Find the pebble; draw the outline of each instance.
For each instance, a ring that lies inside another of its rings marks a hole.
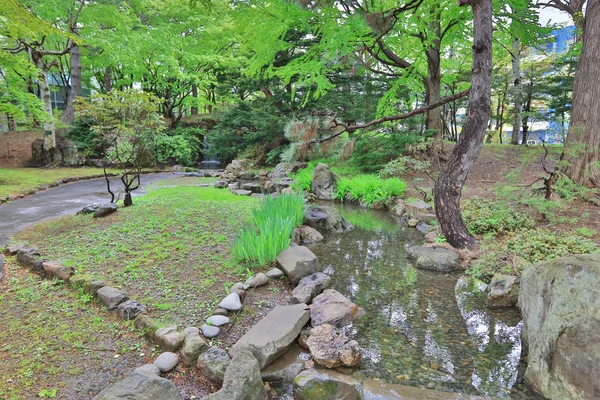
[[[212,316],[210,317],[206,320],[207,324],[218,327],[228,324],[229,324],[230,320],[228,317],[220,315],[215,315],[217,316]]]
[[[277,268],[274,268],[272,269],[266,273],[266,276],[271,279],[277,279],[281,278],[286,275],[285,274],[283,271]]]
[[[225,316],[229,313],[228,312],[226,309],[222,308],[217,308],[213,311],[213,315],[218,315]]]
[[[200,328],[204,337],[208,339],[214,338],[220,334],[220,328],[217,327],[204,324]]]
[[[170,371],[176,366],[179,360],[179,356],[177,354],[170,352],[165,352],[160,355],[157,358],[154,362],[154,365],[163,373]]]
[[[219,307],[226,309],[230,311],[235,311],[240,310],[242,306],[239,294],[235,293],[231,293],[223,299],[219,304]]]

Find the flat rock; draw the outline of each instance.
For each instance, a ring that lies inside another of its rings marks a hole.
[[[207,324],[218,327],[231,323],[229,318],[225,316],[218,315],[216,316],[212,316],[210,317],[206,320]]]
[[[281,269],[277,268],[273,268],[266,273],[266,274],[268,278],[273,279],[279,279],[285,276],[285,274]]]
[[[205,352],[199,355],[197,364],[197,368],[201,370],[206,378],[214,382],[219,383],[223,382],[225,372],[230,362],[230,358],[225,351],[217,347],[211,347]]]
[[[340,399],[349,400],[361,400],[361,385],[359,381],[348,375],[333,371],[315,369],[317,370],[306,370],[301,373],[295,378],[293,383],[294,391],[294,399],[299,400],[336,400]]]
[[[263,381],[278,383],[292,383],[295,377],[304,370],[306,363],[310,358],[310,354],[295,343],[287,352],[263,369],[261,373]]]
[[[231,293],[225,297],[219,304],[219,307],[223,308],[229,311],[236,311],[241,309],[242,305],[240,297],[241,296],[237,293]]]
[[[226,180],[218,180],[214,183],[214,187],[217,188],[227,188],[228,184],[228,181]]]
[[[269,281],[269,279],[267,275],[261,272],[262,273],[258,273],[247,280],[245,284],[248,288],[254,288],[266,285]]]
[[[207,397],[206,400],[267,400],[268,398],[266,390],[261,378],[260,368],[258,362],[250,352],[246,351],[239,351],[232,359],[226,370],[221,390]]]
[[[112,203],[107,203],[99,205],[99,206],[95,211],[93,215],[94,218],[99,218],[104,217],[113,213],[117,210],[118,206],[116,204]]]
[[[329,324],[339,328],[349,324],[354,320],[365,315],[365,311],[360,307],[353,303],[340,293],[333,289],[328,289],[313,299],[313,303],[310,305],[311,323],[313,327],[324,324]]]
[[[100,206],[100,204],[98,203],[93,203],[93,204],[85,206],[79,211],[78,211],[76,215],[82,215],[93,214]]]
[[[219,335],[221,331],[218,327],[205,324],[203,324],[200,328],[202,334],[205,338],[210,339],[215,337]]]
[[[443,272],[447,272],[459,269],[460,267],[460,257],[458,253],[454,251],[442,248],[437,248],[422,246],[413,246],[407,249],[407,253],[409,257],[416,260],[416,267],[419,268],[433,270]]]
[[[172,325],[157,330],[154,335],[154,341],[158,344],[164,349],[168,351],[175,352],[181,348],[186,337],[185,333],[177,330],[177,326]]]
[[[244,190],[238,189],[240,190],[234,190],[233,193],[234,195],[245,196],[250,196],[252,193],[252,191],[248,190]]]
[[[97,290],[97,294],[99,301],[110,309],[114,309],[121,303],[128,299],[127,293],[113,287],[105,286]]]
[[[298,304],[289,306],[277,306],[240,339],[238,341],[230,351],[233,356],[243,350],[248,350],[255,356],[262,368],[286,352],[292,344],[310,317],[308,307],[304,304]]]
[[[300,304],[302,303],[309,304],[311,300],[325,290],[331,287],[331,277],[328,275],[318,271],[317,273],[306,276],[300,280],[297,287],[292,291],[292,295],[290,299],[290,304]]]
[[[428,214],[432,214],[433,206],[421,200],[417,199],[412,199],[414,200],[404,202],[406,213],[408,214],[409,218],[413,218],[419,221],[423,221],[423,217]]]
[[[297,284],[301,278],[319,271],[319,264],[318,259],[307,247],[301,246],[295,246],[287,249],[280,253],[277,258],[277,263],[282,271],[284,271],[293,284]]]
[[[133,300],[128,300],[123,302],[117,306],[117,313],[119,317],[125,320],[133,320],[139,315],[146,312],[146,307],[137,301]]]
[[[204,339],[199,336],[199,329],[197,333],[192,334],[188,333],[184,341],[183,346],[180,351],[181,358],[185,365],[190,366],[194,366],[197,364],[198,358],[202,353],[206,352],[209,348],[209,346]]]
[[[314,361],[319,365],[327,368],[348,367],[354,367],[358,365],[362,358],[359,346],[355,340],[351,340],[343,331],[328,324],[322,324],[312,329],[311,333],[306,342]]]
[[[23,250],[27,248],[28,247],[21,243],[15,243],[17,244],[12,244],[8,246],[7,245],[6,251],[5,251],[7,255],[14,256],[12,255],[17,255],[18,252]]]
[[[228,314],[228,310],[219,307],[214,310],[213,311],[212,315],[218,315],[227,316]]]
[[[132,372],[124,379],[104,389],[91,400],[114,400],[118,399],[137,400],[182,400],[179,391],[172,382],[159,376],[152,371],[156,370],[145,366],[137,369]]]
[[[158,356],[154,362],[154,365],[159,369],[161,373],[165,373],[171,371],[176,366],[179,361],[179,356],[172,352],[164,352]]]

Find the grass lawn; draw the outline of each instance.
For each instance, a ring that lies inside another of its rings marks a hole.
[[[49,184],[58,180],[70,177],[82,177],[103,174],[103,169],[99,168],[90,168],[86,167],[80,168],[59,168],[47,169],[18,167],[20,168],[0,168],[0,197],[5,197],[9,195],[16,195],[27,191],[40,185]],[[119,171],[110,171],[114,173]]]

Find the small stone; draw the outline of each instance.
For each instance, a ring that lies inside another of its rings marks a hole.
[[[297,287],[292,292],[292,296],[290,299],[290,304],[298,304],[302,303],[309,304],[311,300],[325,290],[331,287],[331,278],[329,275],[319,272],[305,277],[300,280]]]
[[[213,326],[203,324],[200,328],[204,337],[208,339],[214,338],[220,334],[220,328]]]
[[[212,315],[219,315],[226,316],[228,315],[228,311],[226,309],[222,308],[217,308],[213,311]]]
[[[279,279],[285,276],[285,273],[281,270],[277,268],[274,268],[272,269],[266,273],[266,276],[271,279]]]
[[[149,338],[153,338],[156,332],[159,328],[159,324],[147,315],[141,314],[135,319],[134,324],[137,329],[141,331]]]
[[[269,278],[263,273],[258,273],[252,277],[247,280],[245,284],[247,286],[250,288],[254,288],[265,285],[269,282]]]
[[[245,196],[250,196],[252,193],[252,191],[248,190],[234,190],[233,193],[234,195]]]
[[[97,290],[97,294],[100,301],[102,303],[110,309],[114,309],[121,303],[129,299],[126,293],[115,288],[109,286],[105,286]]]
[[[155,359],[154,364],[159,369],[161,373],[165,373],[171,371],[176,366],[179,361],[179,357],[177,354],[170,352],[164,352]]]
[[[213,346],[198,357],[197,368],[201,370],[206,378],[217,383],[222,383],[226,369],[230,362],[230,359],[227,353],[223,350],[217,347]]]
[[[231,293],[223,299],[219,304],[219,307],[226,309],[230,311],[235,311],[240,310],[242,306],[241,301],[239,294],[235,293]]]
[[[134,300],[128,300],[118,305],[117,310],[117,314],[123,319],[127,321],[135,319],[139,315],[146,312],[146,307],[140,303]]]
[[[206,320],[207,324],[218,327],[225,325],[230,323],[230,319],[224,316],[218,315],[216,316],[212,316],[210,317]]]
[[[407,224],[411,227],[416,227],[419,223],[420,222],[419,220],[414,218],[410,218],[407,222]]]
[[[208,350],[209,347],[205,340],[199,336],[199,329],[197,334],[188,334],[185,339],[183,347],[180,351],[181,357],[185,365],[191,366],[197,364],[198,357],[203,353]]]
[[[186,337],[185,333],[177,331],[177,327],[174,325],[166,327],[157,330],[154,335],[154,341],[166,350],[169,351],[174,352],[180,349]]]

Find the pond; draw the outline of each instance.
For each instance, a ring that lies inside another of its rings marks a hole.
[[[403,226],[391,214],[340,206],[340,211],[356,227],[353,231],[329,237],[326,242],[311,249],[319,258],[322,268],[332,276],[333,287],[364,308],[367,315],[350,328],[363,349],[363,360],[355,376],[377,378],[388,383],[421,386],[442,391],[459,392],[497,398],[530,399],[536,398],[520,381],[523,373],[521,330],[523,325],[519,311],[514,308],[496,311],[486,309],[481,288],[471,280],[461,277],[461,273],[446,274],[414,269],[404,250],[411,245],[423,244],[423,236],[417,230]]]

